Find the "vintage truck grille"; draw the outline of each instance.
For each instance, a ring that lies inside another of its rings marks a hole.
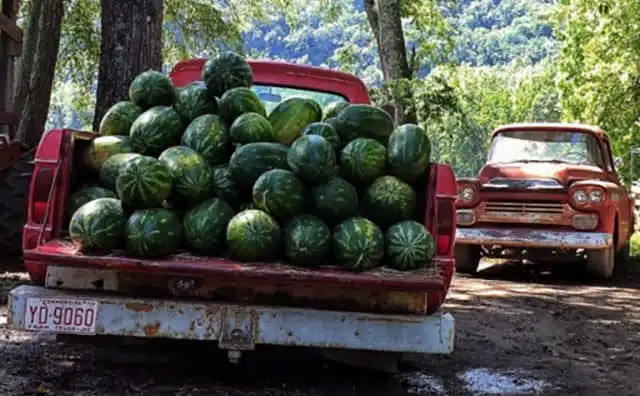
[[[544,215],[552,215],[550,216],[562,215],[563,211],[563,203],[544,203],[522,202],[488,202],[486,205],[486,213],[490,215],[497,215],[495,214],[504,215],[530,215],[535,216]]]

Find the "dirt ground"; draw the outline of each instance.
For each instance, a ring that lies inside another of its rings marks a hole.
[[[65,343],[50,336],[16,332],[6,329],[6,307],[0,304],[0,395],[23,395],[243,395],[328,395],[395,396],[411,394],[430,395],[483,395],[490,394],[523,395],[640,395],[640,356],[640,265],[619,272],[611,282],[594,283],[580,276],[580,267],[560,265],[550,272],[543,268],[499,264],[485,268],[478,279],[457,275],[445,307],[457,320],[455,352],[449,356],[432,356],[415,360],[406,366],[401,374],[389,377],[347,367],[307,355],[282,351],[259,351],[237,365],[227,364],[225,355],[212,348],[189,344],[171,345],[140,345],[122,349],[113,344],[90,346]],[[15,284],[27,281],[24,274],[6,274],[0,278],[0,303],[5,305],[5,294]],[[139,361],[140,354],[149,355],[146,361]]]

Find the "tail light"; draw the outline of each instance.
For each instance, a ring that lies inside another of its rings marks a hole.
[[[35,174],[32,180],[31,199],[30,198],[31,206],[31,211],[29,221],[30,223],[41,224],[45,221],[47,208],[47,205],[49,201],[54,175],[54,168],[50,167],[41,167]]]
[[[436,188],[436,201],[437,199],[435,221],[437,238],[436,243],[437,255],[450,255],[452,251],[452,247],[454,242],[456,229],[456,210],[455,206],[457,191],[456,178],[451,168],[445,165],[438,165]]]

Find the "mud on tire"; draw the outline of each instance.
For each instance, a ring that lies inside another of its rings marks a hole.
[[[10,169],[6,170],[6,176],[0,182],[0,251],[6,258],[16,258],[21,254],[22,248],[22,229],[25,223],[28,190],[33,169],[33,163],[34,151],[33,149],[23,153]]]

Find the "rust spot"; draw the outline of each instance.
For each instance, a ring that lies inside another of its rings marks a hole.
[[[143,330],[146,336],[150,336],[151,337],[157,335],[158,332],[160,327],[160,323],[153,323],[155,324],[148,325],[143,328]]]
[[[125,304],[126,308],[133,311],[138,312],[150,312],[153,310],[153,306],[151,304],[132,302]]]

